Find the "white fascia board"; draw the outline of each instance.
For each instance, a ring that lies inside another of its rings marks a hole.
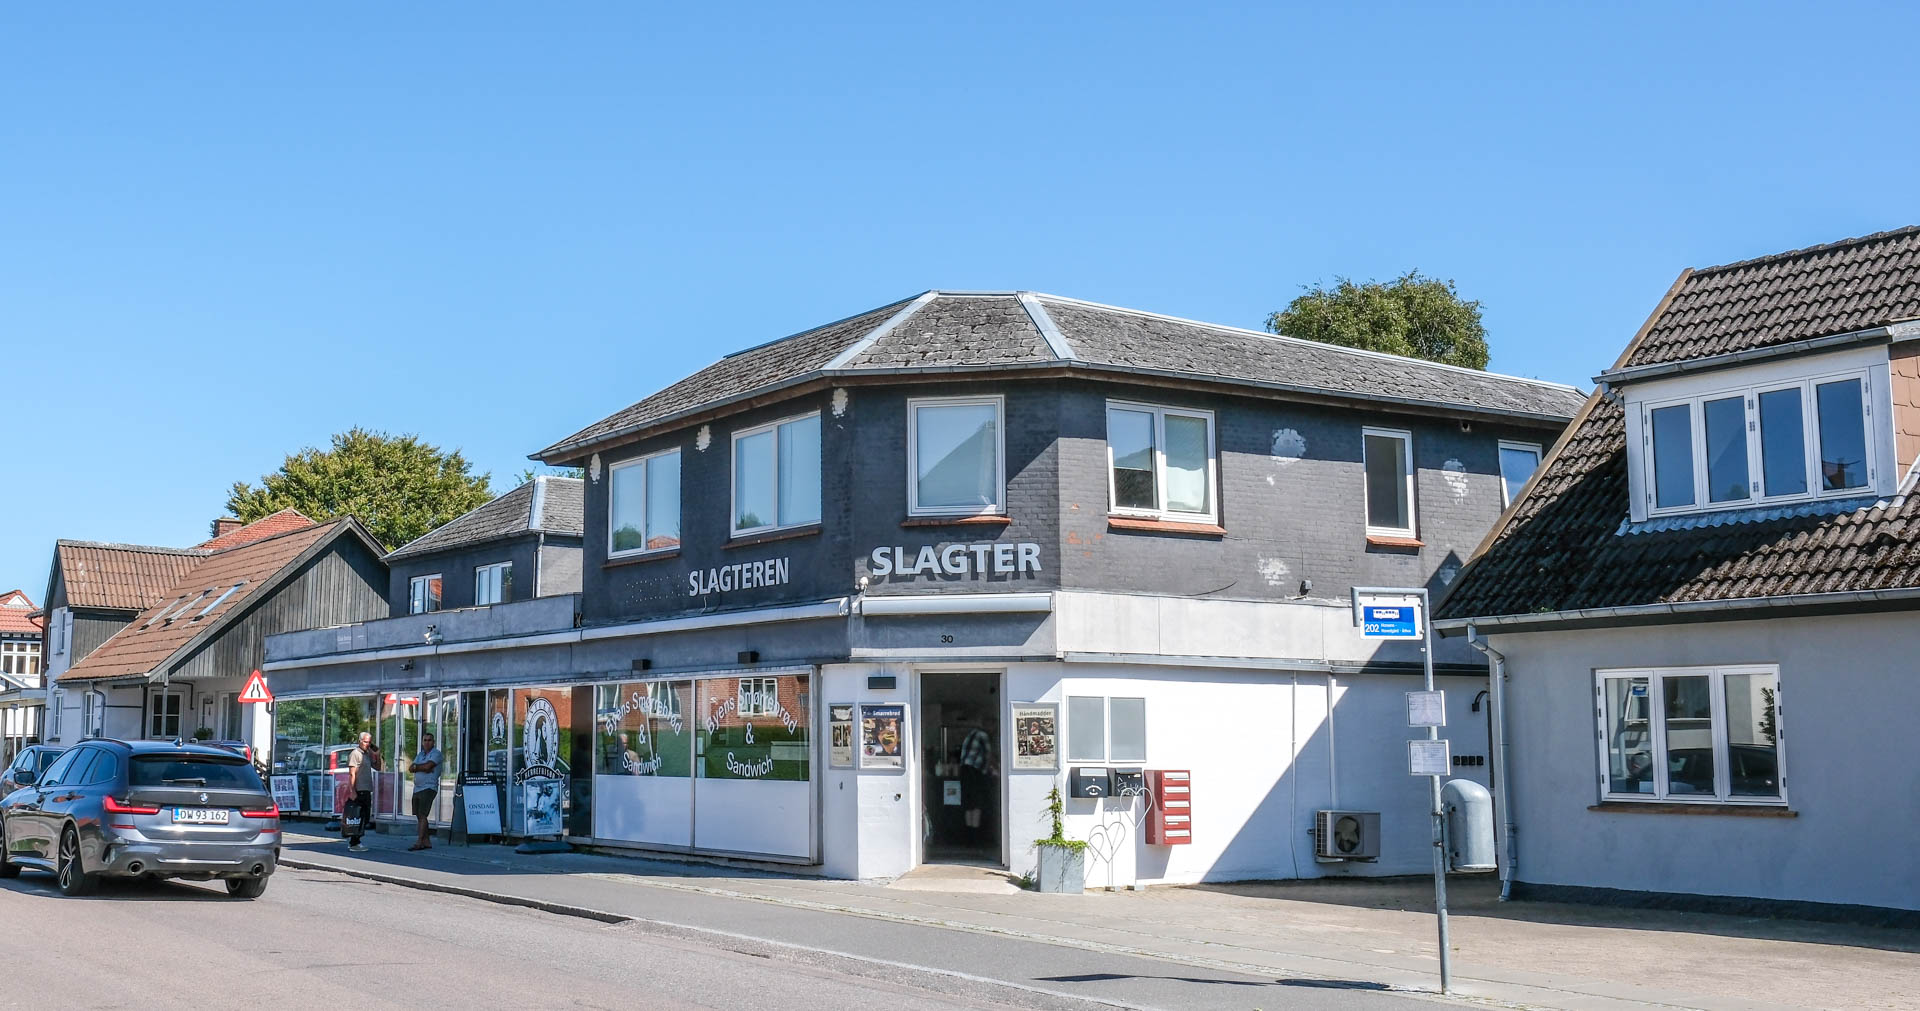
[[[538,635],[507,637],[432,645],[425,644],[287,658],[266,662],[259,668],[264,672],[365,662],[369,662],[571,644],[580,641],[581,634],[577,629]]]
[[[836,598],[818,603],[756,609],[581,629],[578,636],[584,641],[641,636],[672,632],[843,617],[849,613],[848,598]]]
[[[1005,593],[884,596],[866,596],[859,601],[859,612],[865,616],[892,616],[991,613],[1044,613],[1053,611],[1053,594],[1043,593]]]

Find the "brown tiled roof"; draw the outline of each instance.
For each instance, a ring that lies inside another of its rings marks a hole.
[[[0,634],[14,636],[39,634],[42,627],[40,619],[33,617],[35,606],[22,590],[15,589],[0,594]]]
[[[1625,364],[1630,367],[1678,361],[1860,330],[1920,316],[1920,225],[1692,272]]]
[[[168,589],[161,601],[147,609],[59,678],[63,682],[147,675],[161,668],[203,631],[214,628],[274,582],[274,576],[309,549],[351,521],[343,518],[326,524],[308,526],[201,557],[200,563]],[[200,613],[206,606],[235,583],[243,584],[203,618]],[[178,618],[150,620],[193,602]]]
[[[1629,512],[1624,410],[1616,400],[1595,396],[1556,447],[1527,491],[1468,565],[1436,612],[1443,619],[1920,586],[1920,494],[1837,514],[1811,510],[1759,521],[1724,522],[1709,514],[1670,528],[1623,531]],[[1654,364],[1671,358],[1713,355],[1885,325],[1920,314],[1920,229],[1909,228],[1708,270],[1683,273],[1622,357],[1621,365]]]
[[[279,511],[196,545],[196,551],[217,551],[248,543],[294,530],[315,526],[314,521],[292,508]]]
[[[148,546],[63,540],[56,543],[56,562],[64,579],[68,606],[132,610],[142,610],[153,605],[206,555],[201,551]]]

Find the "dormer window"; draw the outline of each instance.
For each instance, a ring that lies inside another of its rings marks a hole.
[[[1758,368],[1723,371],[1627,388],[1630,461],[1635,471],[1634,519],[1743,507],[1763,506],[1891,493],[1893,478],[1891,427],[1886,421],[1887,373],[1883,358],[1877,367],[1852,354],[1844,361],[1788,360]]]

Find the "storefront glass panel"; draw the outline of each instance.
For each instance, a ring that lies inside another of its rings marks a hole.
[[[431,817],[434,822],[451,823],[453,815],[455,794],[460,766],[460,692],[449,691],[430,694],[427,699],[427,728],[435,734],[437,746],[441,749],[442,757],[437,770],[439,785]]]
[[[319,812],[328,809],[332,799],[331,781],[324,778],[324,727],[325,701],[320,699],[281,700],[274,704],[275,731],[271,767],[275,775],[292,775],[299,779],[300,811]],[[311,790],[314,773],[322,773],[321,788],[316,792]]]
[[[325,749],[321,770],[334,779],[334,795],[328,813],[337,814],[342,811],[348,794],[347,780],[351,755],[361,731],[373,732],[377,730],[380,696],[333,697],[325,702]]]
[[[508,761],[512,769],[508,797],[508,831],[531,836],[564,836],[567,817],[571,809],[569,781],[571,771],[567,753],[572,723],[572,696],[570,688],[533,687],[513,689],[511,716],[512,743]]]
[[[598,838],[673,847],[692,846],[693,683],[689,681],[659,681],[597,686],[596,691],[594,807],[594,835]]]
[[[811,855],[810,697],[808,676],[790,674],[710,678],[697,681],[694,841],[699,849],[800,857]]]

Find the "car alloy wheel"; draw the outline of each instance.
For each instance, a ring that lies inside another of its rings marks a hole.
[[[70,826],[62,834],[56,867],[57,883],[63,893],[70,896],[83,896],[93,893],[96,882],[96,877],[83,869],[77,832]]]

